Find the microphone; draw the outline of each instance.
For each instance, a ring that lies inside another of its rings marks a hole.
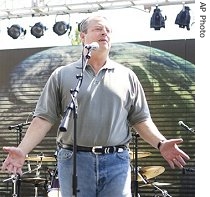
[[[179,125],[184,128],[184,129],[193,133],[194,133],[194,130],[185,124],[184,123],[183,121],[179,121],[178,124]]]
[[[99,44],[96,42],[92,42],[91,44],[87,44],[83,47],[89,50],[95,50],[99,48]]]
[[[193,168],[183,168],[182,171],[183,174],[191,173],[195,173],[195,169]]]

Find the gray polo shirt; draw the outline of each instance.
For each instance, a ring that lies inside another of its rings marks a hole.
[[[131,138],[130,127],[134,124],[150,118],[150,114],[143,89],[135,73],[130,69],[112,60],[108,59],[106,64],[101,68],[97,75],[95,75],[91,67],[87,65],[83,73],[83,78],[82,83],[76,98],[78,103],[77,114],[77,145],[84,146],[95,146],[99,145],[106,146],[120,145],[129,143]],[[71,101],[71,97],[70,90],[76,88],[78,81],[79,80],[75,77],[81,73],[82,58],[68,65],[57,68],[49,78],[42,92],[37,104],[34,115],[45,119],[54,124],[64,115],[64,111]],[[58,132],[57,141],[66,144],[73,144],[73,135],[74,127],[73,110],[69,119],[69,123],[66,132]]]

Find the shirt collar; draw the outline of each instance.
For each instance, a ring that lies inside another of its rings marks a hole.
[[[106,62],[105,65],[100,69],[106,69],[111,70],[115,68],[115,66],[113,65],[115,65],[112,60],[108,57]],[[75,66],[79,69],[83,68],[81,67],[82,63],[82,57],[80,57],[80,58],[77,62],[77,66]]]

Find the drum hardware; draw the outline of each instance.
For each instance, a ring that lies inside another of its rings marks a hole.
[[[30,173],[34,171],[37,171],[41,166],[42,165],[38,165],[38,167],[32,170],[24,172],[22,175],[22,176],[26,174]],[[14,174],[10,176],[12,177],[4,180],[2,181],[5,182],[6,182],[10,180],[14,179],[14,175],[16,177],[20,176],[18,174]]]
[[[162,197],[172,197],[172,196],[168,194],[167,190],[163,190],[158,187],[158,186],[152,183],[152,185],[155,189],[156,190],[160,191],[162,195]],[[153,197],[158,197],[155,193],[155,196]]]
[[[42,163],[41,162],[37,164],[37,168],[34,168],[36,169],[32,171],[36,171],[36,173],[35,177],[31,178],[24,178],[23,177],[22,182],[31,183],[35,184],[34,185],[34,189],[35,197],[38,197],[38,188],[39,184],[47,182],[46,181],[46,180],[45,178],[41,178],[40,176],[40,172],[39,170],[41,167]]]
[[[41,183],[45,183],[46,181],[46,179],[39,177],[35,177],[33,178],[28,178],[22,179],[22,182],[31,183],[35,184],[34,185],[35,197],[38,197],[38,187]]]
[[[12,174],[10,178],[3,180],[3,182],[6,182],[12,180],[13,184],[13,192],[12,197],[18,197],[17,186],[17,182],[20,181],[21,181],[20,176],[19,174]],[[42,165],[38,165],[37,168],[36,168],[32,170],[30,168],[30,171],[27,171],[22,174],[22,176],[26,174],[30,173],[34,171],[38,171],[41,166]]]
[[[21,180],[24,182],[29,183],[33,183],[34,185],[34,187],[35,197],[38,197],[38,186],[41,184],[43,184],[46,191],[48,191],[48,180],[45,178],[40,177],[40,173],[39,169],[42,165],[42,162],[52,162],[56,161],[55,154],[54,157],[44,156],[42,152],[40,155],[35,156],[31,156],[31,157],[27,155],[25,160],[27,161],[28,169],[30,170],[30,161],[33,162],[37,162],[38,167],[36,169],[36,173],[35,177],[29,178],[25,178]],[[27,171],[30,172],[32,172],[31,171]]]
[[[48,185],[46,189],[48,190],[46,190],[48,193],[48,197],[62,197],[61,194],[60,190],[60,186],[58,177],[58,173],[57,164],[56,164],[54,169],[51,169],[47,168],[47,172],[48,172],[50,177],[49,178],[50,183]],[[54,157],[57,161],[57,153],[58,155],[57,149],[54,154]]]
[[[48,197],[61,197],[60,187],[59,183],[58,174],[57,166],[55,169],[51,170],[49,169],[47,170],[50,176],[50,185],[48,187]]]
[[[21,180],[18,178],[21,176],[17,175],[12,175],[11,178],[12,178],[13,186],[13,192],[12,197],[17,197],[18,195],[16,189],[17,191],[17,181]]]
[[[152,182],[154,183],[149,183],[142,185],[138,186],[141,188],[143,187],[152,186],[153,188],[153,185],[160,186],[167,186],[172,184],[170,183],[166,183],[156,182]]]
[[[144,182],[145,185],[150,185],[156,189],[154,190],[158,190],[162,193],[162,197],[172,197],[172,196],[168,194],[167,190],[163,190],[158,187],[156,183],[155,185],[155,181],[154,183],[150,183],[146,176],[146,175],[147,174],[148,177],[149,175],[149,178],[153,178],[155,174],[154,172],[156,172],[157,176],[165,171],[165,168],[164,168],[160,166],[153,166],[151,167],[146,167],[146,169],[148,169],[147,173],[146,174],[146,170],[143,172],[140,170],[139,169],[140,180]],[[155,195],[154,197],[159,197]],[[153,170],[150,170],[151,169]]]

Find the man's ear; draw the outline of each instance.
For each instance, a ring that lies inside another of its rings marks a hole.
[[[80,33],[80,38],[83,44],[85,37],[85,33],[81,32]]]

